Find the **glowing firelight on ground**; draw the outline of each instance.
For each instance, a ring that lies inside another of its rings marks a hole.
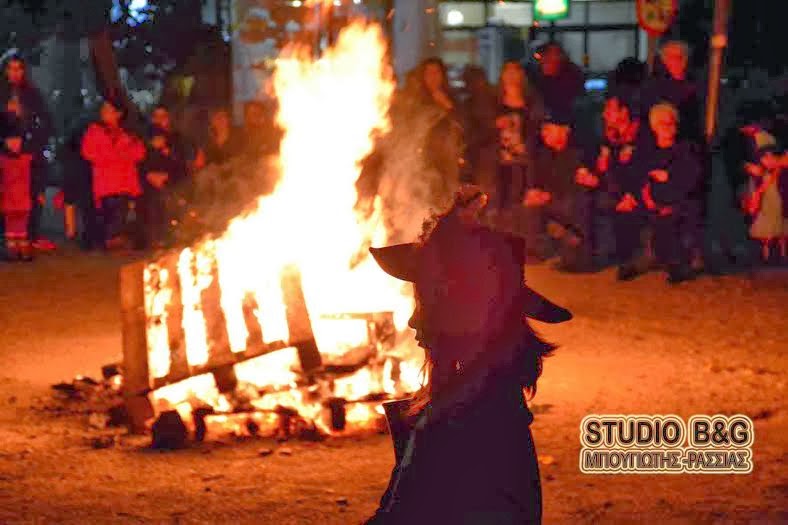
[[[387,233],[377,213],[362,218],[354,209],[358,197],[355,184],[361,170],[360,162],[372,151],[375,136],[389,130],[388,112],[395,85],[380,26],[356,20],[342,31],[334,46],[315,59],[306,47],[287,47],[275,64],[274,87],[279,106],[276,120],[284,131],[279,158],[279,180],[272,194],[260,197],[254,209],[232,220],[223,236],[181,252],[178,268],[181,281],[186,354],[192,367],[208,361],[205,320],[198,306],[200,293],[212,284],[209,261],[215,262],[231,351],[237,352],[245,349],[248,333],[244,317],[244,303],[251,295],[256,303],[255,317],[259,320],[265,342],[290,340],[280,279],[286,267],[295,266],[300,272],[302,285],[317,344],[323,354],[341,353],[360,344],[366,337],[366,323],[353,319],[335,320],[339,313],[393,312],[396,329],[403,332],[413,305],[410,290],[384,274],[367,254],[368,246],[386,244]],[[407,356],[399,363],[398,386],[386,374],[394,369],[390,361],[379,367],[384,373],[364,369],[335,383],[342,392],[330,393],[356,399],[372,393],[400,394],[417,390],[421,356]],[[271,359],[258,382],[246,370],[243,381],[271,384],[292,382],[292,369]],[[348,411],[348,422],[374,417],[380,411],[360,405]],[[176,394],[175,384],[163,395],[156,391],[154,397],[176,406],[186,400],[182,390]],[[320,406],[308,406],[295,391],[286,394],[302,415],[313,415]],[[166,335],[156,334],[152,344],[166,344]],[[256,405],[271,409],[273,397]],[[218,396],[202,394],[201,399]]]

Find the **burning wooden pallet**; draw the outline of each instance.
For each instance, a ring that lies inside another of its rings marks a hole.
[[[123,337],[124,397],[129,416],[131,431],[137,433],[145,431],[146,422],[155,415],[148,395],[158,389],[204,374],[212,374],[220,393],[232,393],[238,385],[235,369],[237,364],[287,348],[296,348],[300,367],[300,375],[308,381],[328,375],[339,376],[352,372],[378,351],[392,347],[395,331],[392,312],[321,316],[321,320],[364,320],[367,326],[367,347],[356,352],[361,357],[358,361],[325,360],[318,347],[302,290],[300,273],[295,266],[286,267],[281,273],[280,286],[285,309],[287,340],[266,338],[257,313],[260,306],[252,293],[243,297],[242,312],[247,335],[244,348],[233,348],[222,304],[222,292],[216,261],[209,258],[200,263],[192,252],[185,250],[179,253],[170,253],[154,261],[140,262],[125,266],[120,273]],[[204,320],[204,333],[199,333],[205,345],[199,358],[195,358],[194,343],[184,327],[184,316],[196,316]],[[203,276],[202,286],[195,288],[192,282],[183,282]],[[325,403],[344,407],[345,402],[327,399]]]

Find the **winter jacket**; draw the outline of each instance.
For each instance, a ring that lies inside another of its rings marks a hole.
[[[28,153],[17,155],[2,151],[0,155],[0,213],[11,213],[28,212],[32,209],[31,188],[31,171],[32,155]]]
[[[654,201],[657,205],[666,206],[680,205],[690,199],[702,175],[702,167],[696,154],[689,142],[680,142],[669,148],[658,148],[650,149],[643,154],[636,164],[636,168],[641,172],[651,188],[651,194]],[[649,177],[649,173],[654,170],[666,170],[669,177],[666,182],[656,182]]]
[[[19,101],[23,111],[21,116],[23,128],[25,132],[25,151],[37,156],[42,155],[43,149],[47,144],[54,131],[52,119],[45,100],[37,88],[31,84],[26,82],[19,86],[13,86],[3,81],[0,85],[0,109],[5,110],[9,101],[16,96]]]
[[[82,143],[82,156],[92,164],[93,182],[93,196],[98,208],[102,199],[109,196],[126,195],[138,198],[142,191],[137,170],[137,164],[145,158],[146,150],[142,141],[120,128],[113,130],[101,124],[95,123],[89,126]]]

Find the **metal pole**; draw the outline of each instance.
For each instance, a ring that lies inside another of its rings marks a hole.
[[[727,29],[731,0],[716,0],[715,4],[714,21],[710,52],[708,84],[708,92],[706,109],[705,135],[707,144],[711,143],[716,128],[719,102],[719,90],[724,50],[727,45]]]
[[[647,63],[649,74],[653,73],[655,64],[659,37],[655,35],[648,34],[647,45]]]

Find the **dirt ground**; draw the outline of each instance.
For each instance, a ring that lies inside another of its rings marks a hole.
[[[541,460],[545,523],[788,523],[788,415],[785,402],[788,361],[788,273],[770,272],[751,277],[706,278],[669,288],[661,275],[649,275],[631,283],[616,284],[611,270],[592,276],[563,275],[543,266],[527,271],[532,286],[575,311],[575,320],[564,325],[538,327],[561,348],[546,362],[535,403],[534,435]],[[50,397],[49,385],[80,373],[97,376],[101,366],[119,358],[121,340],[118,310],[117,271],[124,259],[63,253],[40,258],[31,265],[0,265],[0,523],[176,523],[355,524],[372,513],[386,484],[394,458],[387,435],[315,443],[252,441],[229,445],[208,444],[179,452],[164,453],[148,451],[140,439],[122,438],[116,446],[95,451],[88,443],[91,432],[83,415],[59,417],[32,409]],[[754,469],[750,475],[587,475],[578,470],[580,420],[590,413],[659,414],[746,414],[755,420]],[[257,452],[267,446],[276,452],[263,458]],[[291,448],[292,455],[281,454],[281,447]]]

